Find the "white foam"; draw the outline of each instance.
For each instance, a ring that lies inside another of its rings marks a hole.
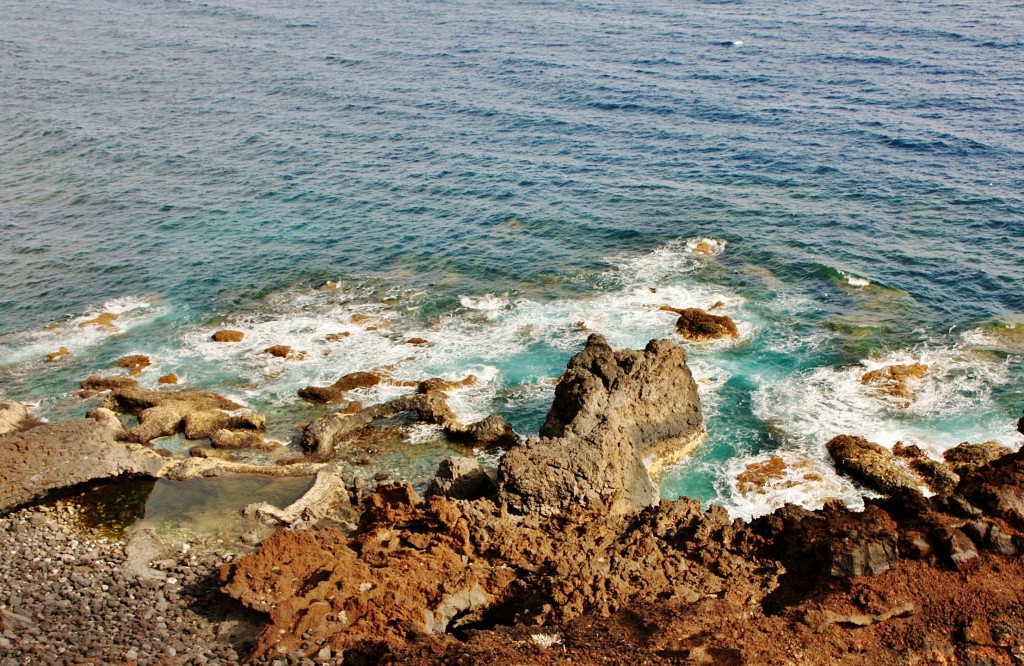
[[[854,275],[841,270],[838,271],[850,286],[861,289],[870,285],[871,281],[865,278]]]
[[[464,295],[460,295],[459,300],[462,306],[468,309],[487,312],[494,312],[505,309],[509,306],[509,301],[506,297],[496,296],[491,294],[487,294],[479,297],[473,297]]]
[[[149,323],[164,312],[166,308],[156,307],[151,301],[138,297],[124,297],[107,301],[100,307],[43,328],[5,336],[0,345],[0,364],[11,365],[28,361],[42,362],[47,356],[63,347],[73,356],[81,354],[115,336],[122,335],[143,324]],[[114,315],[109,324],[92,323],[103,315]]]
[[[728,461],[724,480],[727,488],[723,503],[733,518],[739,517],[748,520],[767,514],[787,504],[795,504],[811,510],[820,509],[828,499],[838,499],[856,510],[863,506],[862,497],[852,483],[838,474],[833,466],[820,459],[809,456],[797,451],[772,451],[753,456],[737,456]],[[780,458],[784,467],[779,475],[768,478],[764,485],[741,484],[738,479],[751,465],[764,466],[773,458]]]
[[[996,439],[1010,445],[1014,439],[1012,424],[984,416],[998,412],[991,403],[991,389],[1009,382],[1007,364],[958,348],[923,348],[895,353],[876,359],[866,359],[859,365],[841,368],[823,367],[795,374],[780,381],[766,384],[753,393],[752,409],[759,418],[775,420],[788,438],[803,443],[803,450],[825,456],[824,444],[834,436],[842,434],[858,435],[890,448],[897,441],[922,442],[924,448],[937,454],[961,442]],[[917,392],[908,406],[904,400],[888,398],[874,386],[862,384],[861,377],[868,371],[885,366],[921,362],[929,366],[927,374],[909,385]]]
[[[422,423],[416,423],[403,428],[403,436],[406,441],[413,445],[420,445],[429,443],[444,438],[443,428],[439,425]]]

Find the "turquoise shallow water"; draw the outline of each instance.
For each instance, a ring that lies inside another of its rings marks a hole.
[[[822,444],[841,431],[882,442],[914,441],[936,453],[961,441],[994,439],[1019,447],[1013,425],[1024,404],[1024,100],[1024,12],[1015,4],[870,3],[843,9],[824,2],[518,2],[321,3],[302,2],[7,2],[0,37],[0,394],[33,403],[43,417],[78,415],[77,382],[131,352],[154,359],[142,382],[176,371],[190,385],[221,390],[272,416],[272,434],[286,441],[315,411],[297,401],[295,390],[351,371],[391,365],[397,379],[477,374],[481,384],[452,397],[465,419],[499,410],[525,435],[536,431],[551,397],[551,383],[591,329],[626,347],[673,335],[672,319],[658,305],[710,307],[719,301],[741,327],[740,341],[690,346],[709,420],[708,446],[660,478],[664,495],[689,494],[751,516],[787,499],[813,505],[832,495],[856,501],[857,490],[831,472]],[[907,410],[875,396],[857,380],[869,368],[913,360],[930,365],[915,402]],[[734,485],[739,471],[774,454],[784,458],[794,473],[765,495],[745,496]],[[416,460],[381,464],[419,479],[431,431],[410,430]],[[224,324],[247,332],[240,345],[214,345],[208,334]],[[290,363],[261,353],[269,344],[288,344],[308,355]],[[113,330],[79,326],[102,312],[119,314]],[[692,253],[701,238],[713,239],[714,256]],[[44,356],[62,347],[72,356],[50,363]],[[431,341],[425,348],[403,344],[414,335]],[[340,344],[323,340],[331,332],[350,332]],[[394,394],[385,389],[362,396],[370,402]]]

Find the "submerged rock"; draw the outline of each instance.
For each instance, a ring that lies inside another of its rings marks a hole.
[[[739,332],[735,323],[732,319],[726,316],[711,314],[699,308],[687,308],[679,310],[670,309],[680,315],[676,323],[677,333],[689,341],[698,342],[719,339],[725,337],[739,338]]]
[[[915,399],[914,381],[925,377],[929,369],[928,365],[917,363],[906,365],[891,365],[862,374],[861,383],[874,388],[877,393],[884,397],[892,398],[901,407],[908,407]]]
[[[902,489],[918,489],[919,480],[899,464],[893,454],[886,448],[860,437],[841,435],[829,441],[825,446],[839,468],[846,471],[861,481],[886,494],[891,494]]]
[[[93,418],[67,420],[38,425],[27,430],[0,435],[0,512],[39,498],[51,491],[98,479],[128,474],[160,475],[165,463],[163,458],[148,448],[118,440],[124,434],[116,416],[107,410],[94,410]]]
[[[332,403],[347,402],[347,391],[360,388],[369,388],[385,382],[387,377],[379,373],[370,371],[359,371],[344,375],[333,384],[325,387],[309,386],[299,390],[299,396],[315,402]]]
[[[500,499],[517,512],[557,513],[570,506],[603,501],[619,496],[618,511],[634,511],[658,502],[658,491],[647,469],[686,455],[707,436],[696,386],[688,367],[686,351],[667,340],[652,340],[644,351],[614,351],[603,337],[591,334],[585,349],[572,358],[555,391],[555,398],[540,433],[542,437],[510,450],[502,460],[499,477]]]
[[[265,349],[264,352],[278,358],[281,358],[289,360],[303,360],[306,356],[306,352],[302,351],[296,352],[290,347],[286,345],[275,345]]]
[[[78,324],[79,328],[85,328],[90,326],[117,331],[117,326],[113,323],[119,318],[116,313],[103,312],[96,317],[92,319],[84,321]]]

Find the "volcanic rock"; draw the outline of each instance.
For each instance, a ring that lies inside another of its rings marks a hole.
[[[244,333],[240,331],[224,329],[226,330],[219,330],[212,334],[211,339],[216,342],[221,343],[230,343],[239,342],[244,339]]]
[[[81,328],[92,326],[109,330],[118,330],[114,322],[118,318],[118,314],[105,312],[92,319],[81,322],[78,326]]]
[[[36,426],[27,430],[0,435],[0,511],[5,511],[43,496],[50,491],[97,479],[127,474],[159,475],[164,465],[164,459],[150,449],[117,440],[122,433],[120,424],[115,415],[106,410],[96,410],[93,418],[65,420]]]
[[[216,393],[193,391],[156,391],[134,387],[113,390],[102,403],[104,407],[126,413],[137,414],[140,423],[129,434],[136,442],[147,443],[155,438],[173,435],[183,431],[188,438],[195,439],[208,437],[221,428],[238,428],[261,429],[265,423],[264,417],[247,413],[239,415],[231,415],[224,412],[241,410],[242,406]]]
[[[672,309],[680,315],[676,323],[677,332],[687,340],[698,342],[728,337],[737,338],[739,334],[735,322],[728,316],[714,315],[698,308],[687,308],[679,310]]]
[[[298,352],[294,352],[288,345],[275,345],[265,349],[264,352],[278,358],[293,360],[303,360],[306,356],[306,352],[302,351]]]
[[[54,361],[70,356],[71,354],[70,350],[63,346],[62,346],[55,352],[46,354],[46,358],[50,361]]]
[[[312,401],[327,403],[347,402],[347,392],[354,389],[373,387],[386,381],[386,376],[376,372],[359,371],[344,375],[333,384],[325,387],[309,386],[299,390],[299,396]]]
[[[860,437],[841,435],[829,441],[826,447],[838,467],[870,486],[889,495],[901,489],[916,489],[919,485],[919,480],[897,463],[892,453],[886,448]]]
[[[907,365],[892,365],[877,369],[863,374],[860,381],[864,385],[873,387],[881,396],[891,398],[901,407],[908,407],[912,402],[915,396],[914,381],[923,378],[930,368],[925,364],[915,363]]]
[[[0,435],[20,430],[29,423],[29,416],[26,408],[21,404],[15,401],[6,399],[0,399]]]
[[[699,398],[684,349],[666,340],[653,340],[644,351],[623,350],[616,353],[602,336],[591,335],[584,350],[572,358],[555,391],[555,398],[540,433],[541,438],[510,450],[502,460],[499,477],[500,499],[517,512],[557,513],[572,505],[605,500],[621,494],[618,510],[630,512],[658,502],[658,490],[648,474],[647,466],[677,459],[692,450],[706,435]]]
[[[488,495],[495,487],[493,482],[476,459],[458,456],[451,456],[440,463],[436,474],[427,491],[428,496],[433,495],[441,495],[457,499],[474,499]]]
[[[175,385],[179,383],[179,378],[175,373],[170,373],[162,376],[158,379],[158,383],[166,385]]]
[[[1011,450],[994,441],[977,444],[973,444],[966,442],[960,444],[944,452],[943,456],[957,474],[961,475],[974,470],[997,459],[1010,454]]]
[[[82,381],[81,386],[82,390],[97,391],[105,391],[118,389],[133,388],[138,386],[138,382],[128,377],[118,376],[107,376],[103,377],[97,376],[91,376]]]
[[[916,445],[904,445],[898,441],[893,448],[893,453],[897,456],[906,460],[912,469],[920,475],[932,492],[942,495],[949,495],[954,491],[960,480],[959,476],[950,465],[944,462],[935,461]]]
[[[134,376],[139,374],[147,367],[151,365],[150,357],[141,355],[131,355],[121,359],[116,363],[117,367],[125,368],[129,369],[130,374]]]

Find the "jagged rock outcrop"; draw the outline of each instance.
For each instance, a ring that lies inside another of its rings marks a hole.
[[[686,351],[668,340],[652,340],[644,351],[614,351],[603,337],[591,334],[585,349],[572,358],[555,391],[555,397],[539,437],[509,451],[502,461],[499,474],[500,500],[517,512],[553,514],[575,505],[620,498],[615,510],[627,513],[658,502],[658,490],[648,474],[648,467],[679,458],[700,443],[706,435],[699,397],[687,363]]]
[[[0,435],[23,429],[30,421],[27,409],[21,404],[12,400],[0,399]]]
[[[128,377],[117,376],[91,376],[81,382],[81,388],[86,391],[105,391],[139,387],[137,380]]]
[[[952,493],[960,481],[960,477],[947,462],[935,461],[916,445],[907,445],[897,442],[893,448],[893,454],[907,461],[910,466],[924,481],[930,490],[941,495],[948,495]]]
[[[437,472],[428,489],[427,496],[440,495],[456,499],[476,499],[490,494],[495,488],[494,483],[476,459],[459,456],[450,456],[440,463]]]
[[[125,357],[119,360],[116,365],[121,368],[126,368],[132,376],[138,375],[147,367],[151,366],[151,361],[148,356],[139,354]]]
[[[492,415],[479,422],[467,425],[462,424],[448,405],[445,390],[468,385],[470,378],[474,383],[476,378],[471,376],[465,380],[455,382],[439,379],[431,379],[418,383],[416,392],[404,395],[382,404],[326,415],[313,420],[304,430],[301,442],[303,447],[318,459],[326,460],[335,456],[339,447],[347,440],[356,439],[374,420],[390,418],[405,412],[415,413],[420,421],[441,425],[446,434],[456,441],[486,446],[510,445],[519,442],[518,437],[500,415]]]
[[[1010,454],[1012,450],[996,442],[992,441],[976,444],[965,442],[945,451],[942,455],[944,459],[958,475],[962,475],[1002,457]]]
[[[844,435],[840,435],[829,441],[826,447],[838,467],[864,483],[886,494],[891,494],[900,490],[919,488],[920,480],[899,464],[892,452],[884,447],[860,437]]]
[[[0,512],[39,498],[51,491],[98,479],[128,474],[158,476],[164,467],[165,460],[152,450],[118,439],[124,434],[116,415],[102,408],[92,411],[93,418],[65,420],[0,435]]]

